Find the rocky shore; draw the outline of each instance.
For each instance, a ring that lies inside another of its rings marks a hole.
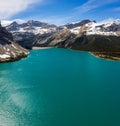
[[[107,59],[111,60],[120,61],[120,52],[91,52],[91,54],[99,58]]]

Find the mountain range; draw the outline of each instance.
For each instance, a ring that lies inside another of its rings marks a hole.
[[[120,52],[119,54],[120,48],[120,21],[118,20],[103,22],[101,22],[97,23],[96,21],[92,21],[87,19],[88,20],[83,20],[79,22],[75,22],[67,24],[60,26],[53,25],[46,23],[38,21],[30,20],[26,22],[22,23],[19,23],[15,21],[11,22],[10,23],[5,25],[5,22],[1,22],[3,23],[7,31],[11,33],[13,36],[13,40],[18,44],[27,49],[31,49],[35,47],[54,47],[67,48],[84,51],[88,51],[93,53],[95,55],[104,58],[119,59],[120,57]]]

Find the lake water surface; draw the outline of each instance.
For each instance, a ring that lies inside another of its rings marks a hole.
[[[50,49],[31,51],[30,55],[29,57],[16,62],[0,64],[0,126],[120,126],[120,62],[106,60],[97,58],[93,56],[86,52],[73,51],[66,49],[59,49],[54,48]]]

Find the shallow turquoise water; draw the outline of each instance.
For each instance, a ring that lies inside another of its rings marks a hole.
[[[96,58],[86,52],[73,51],[65,49],[58,49],[54,48],[52,49],[32,51],[29,57],[17,62],[0,64],[0,126],[120,126],[120,62],[110,61]]]

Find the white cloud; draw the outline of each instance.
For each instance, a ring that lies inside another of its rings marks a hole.
[[[75,8],[68,13],[64,13],[63,15],[51,16],[52,17],[47,16],[49,17],[44,17],[44,19],[42,18],[39,20],[43,21],[56,24],[57,25],[62,25],[67,23],[73,20],[73,21],[77,21],[81,19],[83,16],[84,18],[83,14],[87,13],[87,12],[92,10],[95,9],[99,8],[103,6],[111,4],[117,2],[119,2],[119,0],[88,0],[87,2]],[[39,18],[38,16],[37,20]]]
[[[78,11],[80,11],[80,13],[84,13],[97,8],[101,7],[105,5],[111,4],[119,1],[120,0],[88,0],[87,2],[80,6],[75,9]]]
[[[0,19],[4,19],[9,18],[14,15],[22,11],[26,10],[29,6],[38,2],[41,2],[43,0],[1,0],[0,3]]]

